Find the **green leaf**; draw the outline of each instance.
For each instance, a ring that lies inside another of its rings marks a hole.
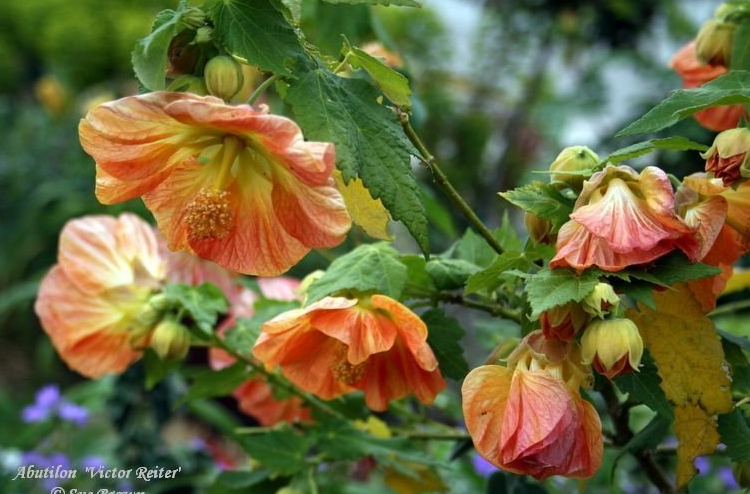
[[[227,300],[221,290],[213,284],[207,282],[196,287],[188,285],[171,283],[166,285],[163,292],[169,303],[183,309],[192,320],[203,336],[208,337],[212,335],[219,315],[227,312],[228,308]]]
[[[295,433],[287,424],[283,427],[263,433],[236,436],[236,439],[246,453],[272,471],[282,475],[291,475],[299,472],[307,466],[306,455],[311,445],[309,436]]]
[[[268,479],[271,474],[270,470],[262,469],[261,470],[249,471],[225,471],[220,473],[217,477],[215,483],[216,483],[231,489],[237,489],[244,488],[256,485]]]
[[[739,408],[735,408],[731,413],[718,416],[718,430],[722,441],[727,447],[727,454],[734,462],[745,462],[750,461],[750,427],[745,416]]]
[[[623,392],[629,394],[630,398],[644,404],[653,410],[658,414],[671,422],[674,418],[674,414],[672,408],[661,387],[661,379],[659,375],[653,359],[645,349],[638,372],[632,372],[623,376],[616,377],[614,381],[618,388]]]
[[[168,9],[157,14],[151,33],[146,37],[137,41],[131,56],[135,74],[143,86],[152,91],[162,90],[165,88],[166,66],[169,46],[173,38],[185,27],[182,22],[182,16],[188,7],[187,2],[181,1],[176,11]]]
[[[143,361],[145,369],[145,386],[147,390],[153,389],[155,385],[162,381],[169,373],[181,366],[182,362],[181,360],[173,361],[164,360],[158,357],[156,353],[152,349],[148,349],[143,356]]]
[[[463,287],[469,277],[481,269],[477,266],[467,261],[460,259],[433,258],[426,263],[426,269],[438,290],[449,290]]]
[[[722,346],[725,356],[725,360],[731,365],[732,383],[732,390],[735,392],[740,392],[746,395],[750,392],[750,365],[745,354],[740,346],[722,337]]]
[[[208,371],[200,373],[192,383],[186,395],[178,403],[183,403],[205,398],[230,395],[234,390],[248,378],[248,373],[243,363],[239,362],[218,371]]]
[[[412,105],[409,96],[412,93],[410,88],[408,79],[403,75],[385,64],[379,59],[372,56],[357,47],[349,47],[349,51],[346,55],[352,67],[364,69],[370,76],[378,87],[387,98],[397,106],[408,109]]]
[[[465,331],[460,325],[456,319],[447,316],[442,310],[432,309],[420,316],[428,328],[428,343],[433,350],[438,361],[440,370],[443,375],[455,380],[461,380],[469,371],[469,367],[464,355],[464,350],[460,343],[461,338],[465,335]]]
[[[252,349],[261,331],[261,325],[280,314],[294,309],[299,307],[299,303],[262,299],[254,304],[254,314],[250,317],[238,318],[235,326],[229,329],[225,336],[225,343],[233,350],[243,355],[248,356],[252,355]]]
[[[507,209],[503,214],[502,222],[500,227],[492,231],[493,236],[497,239],[504,251],[505,250],[515,250],[519,251],[523,249],[524,242],[519,237],[511,222]]]
[[[604,160],[613,164],[617,164],[623,161],[650,153],[657,149],[681,151],[689,150],[706,151],[708,146],[695,142],[684,137],[674,137],[659,139],[654,139],[634,144],[617,150],[613,152]]]
[[[411,155],[418,154],[405,135],[395,114],[377,101],[379,95],[368,82],[360,79],[340,78],[321,66],[299,75],[299,79],[292,82],[286,98],[308,139],[333,142],[336,146],[337,164],[347,182],[355,177],[359,177],[375,199],[380,198],[394,220],[401,220],[416,240],[424,253],[429,252],[426,214],[419,189],[411,167]]]
[[[721,268],[701,263],[691,263],[681,252],[674,252],[657,260],[654,267],[648,270],[648,274],[657,278],[664,284],[668,286],[674,285],[675,283],[696,280],[716,275],[722,272]],[[638,278],[640,276],[631,273],[634,277]],[[642,278],[646,281],[649,280]]]
[[[474,274],[468,278],[465,290],[466,294],[476,293],[483,290],[492,291],[498,288],[504,281],[500,276],[505,272],[513,269],[524,270],[528,268],[531,263],[521,252],[511,251],[506,251],[500,255],[485,269]]]
[[[363,4],[368,5],[383,5],[387,6],[391,5],[398,6],[417,7],[421,7],[421,4],[415,0],[323,0],[328,3],[335,4],[340,4],[359,5]]]
[[[637,309],[637,304],[640,303],[653,310],[656,310],[656,304],[653,295],[654,286],[648,283],[636,281],[619,283],[616,286],[617,293],[621,293],[629,297],[634,303],[632,308]]]
[[[714,106],[750,103],[750,72],[743,70],[730,72],[717,78],[698,88],[672,91],[668,97],[643,116],[616,134],[616,137],[620,137],[657,132],[671,126],[701,110]]]
[[[746,70],[750,68],[750,20],[745,19],[745,20],[737,25],[734,32],[730,66],[732,70]]]
[[[532,317],[535,318],[548,309],[571,302],[578,302],[584,299],[594,288],[599,281],[599,273],[595,270],[589,270],[579,275],[571,270],[563,268],[553,269],[545,268],[532,275],[527,275],[526,282],[526,290],[532,310]]]
[[[574,201],[565,197],[558,191],[556,187],[550,184],[541,182],[534,182],[530,184],[508,191],[499,193],[499,195],[520,208],[552,222],[553,226],[553,233],[559,230],[560,227],[570,219],[569,216],[573,209]]]
[[[427,271],[426,266],[427,262],[424,257],[420,255],[409,254],[407,255],[403,255],[400,259],[403,264],[407,266],[407,287],[413,287],[431,292],[436,291],[436,288],[430,276]]]
[[[407,280],[407,267],[401,262],[397,251],[384,242],[375,244],[365,244],[342,256],[333,261],[324,275],[312,284],[307,293],[309,303],[344,290],[357,290],[361,292],[373,292],[383,294],[395,299],[399,298]]]
[[[226,47],[232,54],[268,71],[287,76],[292,75],[287,66],[289,62],[306,55],[295,30],[287,21],[282,12],[284,7],[275,0],[220,0],[215,5],[212,11],[215,35],[219,43]]]
[[[488,266],[498,256],[483,237],[476,233],[468,227],[461,239],[457,242],[455,251],[458,258],[469,262],[475,265],[482,267]]]
[[[612,467],[612,476],[618,463],[623,456],[629,452],[637,452],[654,450],[669,433],[672,421],[658,414],[653,417],[651,421],[631,438],[620,450],[614,459]]]
[[[261,469],[250,471],[229,471],[221,472],[217,477],[213,486],[210,487],[206,494],[266,494],[276,492],[289,484],[290,480],[288,477],[273,476],[271,471],[267,469]]]

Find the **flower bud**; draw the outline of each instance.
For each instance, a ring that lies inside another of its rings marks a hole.
[[[307,293],[311,285],[319,279],[326,273],[322,270],[315,270],[304,277],[301,281],[296,291],[298,295],[302,298],[302,306],[306,305],[307,301]]]
[[[228,102],[241,90],[244,79],[241,65],[232,58],[228,56],[218,56],[211,59],[206,65],[204,72],[205,84],[210,94],[221,98]]]
[[[188,329],[180,323],[170,319],[165,319],[158,324],[151,335],[150,346],[159,356],[162,360],[178,360],[184,358],[188,352],[190,345],[190,334]]]
[[[612,310],[614,310],[618,307],[620,300],[619,296],[615,292],[612,286],[607,283],[599,282],[589,295],[582,301],[582,307],[587,313],[597,317],[602,318]]]
[[[699,32],[696,39],[696,55],[699,60],[705,64],[728,66],[730,62],[734,33],[736,27],[734,24],[713,20],[709,20],[704,23]]]
[[[734,463],[732,466],[732,472],[735,480],[740,487],[745,488],[750,488],[750,462],[742,462],[740,463]]]
[[[184,25],[192,29],[196,29],[204,25],[206,20],[206,13],[197,7],[189,7],[182,15],[181,20]]]
[[[213,41],[213,28],[209,26],[202,26],[196,30],[194,41],[196,43],[207,43]]]
[[[701,154],[702,158],[706,159],[706,171],[712,173],[714,177],[721,178],[726,187],[739,180],[741,176],[750,177],[750,164],[748,160],[748,152],[750,148],[750,130],[746,128],[736,128],[723,131],[717,135],[712,145],[706,152]]]
[[[578,303],[570,302],[565,305],[554,307],[542,313],[539,320],[543,334],[548,339],[553,340],[572,341],[578,332],[588,324],[590,318]]]
[[[581,339],[581,354],[583,363],[592,365],[596,371],[610,379],[637,369],[643,354],[643,342],[636,325],[630,319],[618,318],[619,319],[596,320],[589,325],[584,332]]]
[[[541,218],[530,212],[526,212],[524,218],[524,223],[527,231],[531,239],[536,243],[540,243],[549,244],[554,242],[555,235],[551,234],[552,225],[551,222],[545,219]]]
[[[597,166],[599,162],[599,156],[586,146],[573,146],[564,149],[550,166],[550,171],[557,172],[576,172],[590,170]],[[558,181],[567,183],[570,187],[581,188],[585,176],[563,173],[554,173],[550,176],[552,181]]]
[[[182,75],[186,74],[190,75],[195,73],[201,57],[200,48],[194,43],[195,31],[186,29],[177,34],[170,42],[167,55],[167,65],[166,76],[170,78],[177,78]]]
[[[188,92],[203,96],[208,94],[208,91],[202,79],[196,76],[185,74],[187,75],[182,75],[177,78],[168,86],[167,90],[177,92]]]

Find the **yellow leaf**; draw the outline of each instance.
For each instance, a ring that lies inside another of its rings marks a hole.
[[[380,199],[373,199],[369,191],[364,185],[361,179],[357,178],[350,180],[348,184],[345,184],[340,170],[335,170],[333,174],[337,187],[344,200],[353,222],[360,226],[366,233],[375,238],[383,240],[391,240],[387,227],[390,220],[390,215]]]
[[[686,484],[694,474],[693,461],[696,456],[713,452],[718,440],[714,415],[730,412],[732,406],[729,367],[724,358],[724,352],[712,321],[704,315],[699,304],[681,283],[670,290],[655,293],[656,311],[640,305],[641,312],[629,310],[628,317],[636,323],[646,346],[656,362],[666,396],[675,406],[675,431],[679,441],[678,452],[678,486]]]
[[[676,407],[674,427],[675,433],[679,440],[677,451],[678,463],[677,461],[676,477],[678,486],[685,485],[698,472],[693,464],[696,457],[713,453],[720,441],[716,420],[712,415],[696,405],[688,405],[683,407]]]
[[[354,427],[360,430],[366,431],[375,437],[383,439],[387,439],[392,437],[392,433],[388,425],[383,421],[375,416],[372,415],[368,417],[367,421],[357,420],[354,421]]]
[[[405,466],[413,471],[414,477],[391,468],[384,468],[384,482],[395,492],[399,494],[415,494],[439,492],[447,492],[447,488],[440,477],[433,468],[417,463],[407,463]]]
[[[723,291],[722,295],[743,290],[743,289],[750,288],[750,270],[736,270],[733,274],[729,279],[726,286]]]

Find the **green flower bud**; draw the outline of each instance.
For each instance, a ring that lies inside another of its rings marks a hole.
[[[154,295],[149,298],[148,303],[156,309],[162,311],[167,310],[171,308],[173,304],[169,297],[163,293],[159,293]]]
[[[722,22],[737,22],[742,20],[750,15],[750,3],[745,0],[731,0],[724,3],[715,10],[715,18]]]
[[[599,282],[592,291],[582,302],[583,309],[590,315],[602,318],[611,311],[615,311],[619,305],[620,299],[610,284]]]
[[[231,100],[240,90],[243,86],[244,78],[241,65],[229,56],[218,56],[211,59],[206,65],[204,72],[204,77],[206,86],[210,94],[221,98],[227,101]]]
[[[194,40],[195,43],[207,43],[213,41],[213,28],[208,26],[204,26],[197,29]]]
[[[190,334],[188,329],[181,324],[171,319],[165,319],[158,324],[151,335],[150,346],[159,356],[162,360],[178,360],[185,357],[190,347]]]
[[[730,23],[721,22],[713,20],[709,20],[704,23],[699,32],[696,39],[696,55],[699,60],[706,64],[723,65],[728,66],[730,62],[734,33],[736,26]]]
[[[568,174],[564,172],[576,172],[590,170],[597,166],[599,162],[599,156],[586,146],[573,146],[564,149],[550,166],[550,171],[562,173],[552,173],[550,180],[564,182],[570,186],[576,188],[582,187],[585,177],[581,175]]]
[[[204,25],[206,20],[206,13],[197,7],[189,7],[182,15],[181,20],[185,26],[192,29],[196,29]]]
[[[208,94],[208,91],[204,83],[202,78],[191,75],[181,75],[168,86],[167,90],[177,92],[188,92],[203,96]]]

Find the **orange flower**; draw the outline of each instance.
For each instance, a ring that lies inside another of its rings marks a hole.
[[[742,256],[750,251],[750,182],[746,182],[734,188],[725,186],[720,178],[709,178],[706,173],[697,173],[685,177],[676,194],[676,209],[686,222],[697,230],[696,235],[700,242],[700,248],[697,258],[701,262],[722,268],[723,273],[715,276],[688,282],[688,286],[707,314],[715,308],[716,298],[723,290],[733,271],[733,265]]]
[[[582,478],[590,477],[596,472],[602,460],[603,444],[600,420],[594,407],[581,397],[578,390],[581,384],[590,385],[591,371],[580,364],[580,352],[577,346],[557,340],[547,340],[539,330],[529,334],[508,358],[507,366],[487,365],[474,369],[467,376],[462,387],[464,419],[477,451],[493,465],[513,473],[526,474],[542,479],[554,475]]]
[[[80,123],[79,130],[82,146],[97,162],[96,194],[101,203],[110,204],[141,196],[154,215],[172,250],[188,249],[233,271],[261,275],[274,275],[284,272],[313,248],[329,248],[339,244],[350,227],[350,218],[331,175],[334,167],[334,146],[330,143],[304,141],[299,127],[287,118],[268,114],[265,107],[256,110],[248,106],[230,106],[213,97],[202,97],[186,93],[155,92],[113,101],[92,109]]]
[[[421,402],[429,404],[446,385],[439,371],[435,357],[427,342],[427,328],[420,318],[399,302],[384,295],[371,295],[358,300],[339,297],[327,297],[305,308],[284,313],[263,325],[261,335],[253,350],[254,355],[270,369],[280,366],[283,373],[292,383],[325,399],[331,399],[359,389],[364,392],[367,406],[376,411],[386,410],[389,401],[414,393]]]
[[[674,56],[670,62],[670,67],[674,69],[683,80],[683,87],[689,89],[698,87],[714,79],[727,73],[727,69],[724,65],[718,64],[712,65],[703,63],[697,58],[695,45],[696,41],[692,41],[680,49]],[[717,132],[736,127],[745,111],[744,105],[724,105],[703,110],[694,114],[695,119],[705,128]]]
[[[681,249],[694,261],[697,254],[698,243],[693,235],[694,231],[677,216],[674,210],[674,193],[667,175],[657,167],[648,167],[639,173],[629,167],[609,165],[586,181],[568,222],[558,232],[557,253],[550,263],[551,267],[570,266],[579,271],[595,266],[607,271],[619,271],[628,266],[650,262],[677,248]]]
[[[149,297],[159,288],[164,277],[165,265],[158,251],[157,241],[150,226],[133,214],[124,214],[118,218],[106,216],[90,216],[70,221],[63,228],[60,238],[58,262],[42,280],[35,306],[35,310],[60,357],[74,370],[88,377],[100,377],[108,373],[120,373],[140,357],[142,348],[148,343],[149,333],[155,321],[145,322],[139,317],[148,304]]]

